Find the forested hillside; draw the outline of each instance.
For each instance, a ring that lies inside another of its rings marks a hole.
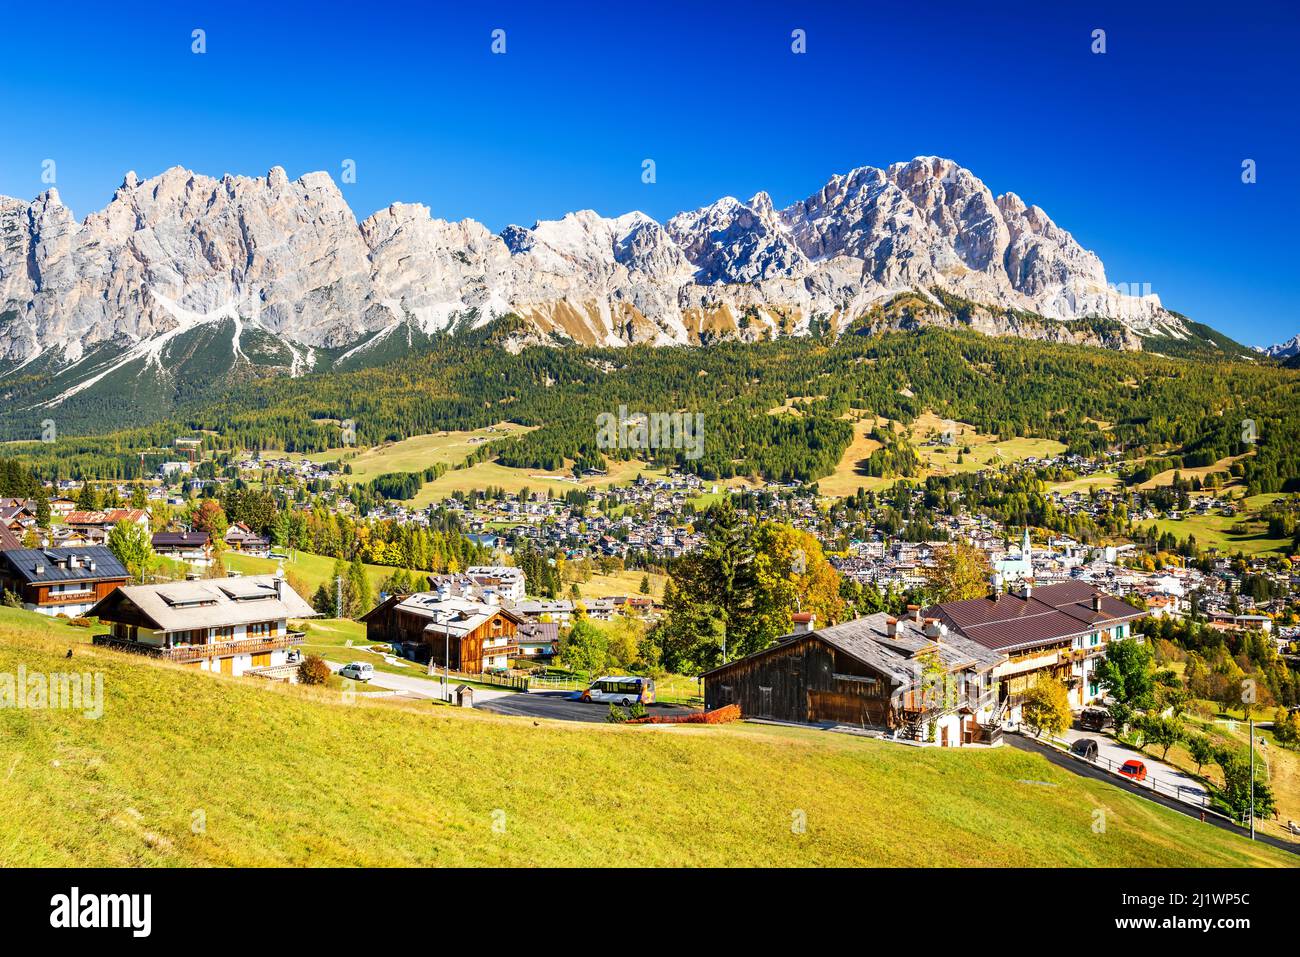
[[[710,479],[742,475],[807,482],[829,474],[853,438],[853,421],[871,415],[907,424],[924,412],[972,424],[983,434],[1057,438],[1077,453],[1120,448],[1126,457],[1176,454],[1186,468],[1255,450],[1242,464],[1244,481],[1254,492],[1292,489],[1300,478],[1300,373],[1270,363],[1169,357],[939,330],[674,348],[527,348],[515,353],[498,345],[513,328],[505,321],[475,333],[444,336],[432,351],[372,369],[252,382],[233,388],[220,401],[200,403],[154,425],[100,436],[10,446],[44,477],[128,478],[154,470],[178,435],[204,430],[208,448],[320,451],[340,445],[340,420],[351,420],[359,447],[445,429],[475,429],[508,419],[536,430],[498,442],[478,457],[497,456],[503,464],[544,470],[601,465],[604,457],[644,457],[642,450],[599,448],[596,422],[601,413],[683,412],[703,414],[704,454],[694,458],[688,449],[660,449],[654,457]],[[906,470],[907,450],[894,445],[875,467],[877,475]]]

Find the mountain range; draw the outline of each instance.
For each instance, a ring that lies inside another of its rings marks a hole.
[[[427,344],[439,333],[479,327],[511,313],[523,322],[506,344],[666,345],[943,324],[983,331],[1140,350],[1146,343],[1206,342],[1209,330],[1164,307],[1154,293],[1110,286],[1102,262],[1039,209],[1010,192],[996,197],[974,174],[950,160],[926,156],[880,169],[865,166],[832,178],[811,196],[778,210],[765,192],[742,201],[729,196],[661,223],[638,211],[611,218],[587,210],[494,233],[476,221],[438,220],[424,205],[396,203],[358,222],[330,175],[315,171],[292,181],[279,166],[263,177],[207,177],[176,166],[146,181],[129,172],[107,206],[78,222],[53,188],[29,202],[0,196],[0,396],[30,410],[55,409],[76,398],[160,411],[207,384],[255,374],[291,374],[380,362]]]

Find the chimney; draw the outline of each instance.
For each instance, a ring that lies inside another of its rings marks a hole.
[[[943,637],[947,630],[945,625],[936,618],[926,618],[924,621],[924,633],[927,637],[939,639]]]
[[[94,572],[96,567],[95,559],[87,559],[86,566],[89,571]]]
[[[44,574],[45,570],[45,566],[41,563],[37,563],[34,568],[34,575],[40,576]]]
[[[892,638],[897,636],[898,621],[897,618],[889,617],[886,620],[887,635]]]
[[[804,634],[809,633],[815,630],[815,614],[811,613],[804,613],[800,612],[793,615],[792,620],[794,624],[794,633],[799,634]]]
[[[922,621],[921,608],[919,605],[913,604],[908,604],[907,609],[916,624],[920,625]]]
[[[284,579],[278,576],[274,578],[274,586],[277,600],[283,600],[284,596]]]
[[[1101,601],[1102,597],[1100,592],[1094,592],[1091,598],[1091,607],[1094,612],[1101,612]]]

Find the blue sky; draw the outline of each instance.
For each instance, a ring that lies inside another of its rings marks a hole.
[[[1296,257],[1300,224],[1300,13],[1293,2],[1251,2],[1198,13],[1196,3],[998,2],[899,4],[736,3],[730,12],[702,4],[365,4],[322,1],[285,12],[274,4],[208,3],[180,12],[171,4],[6,4],[0,12],[5,62],[0,74],[0,194],[29,198],[42,191],[42,161],[55,159],[59,193],[79,217],[105,205],[129,168],[145,178],[178,163],[207,174],[261,175],[277,164],[294,176],[356,160],[357,182],[341,186],[359,219],[393,201],[423,202],[443,218],[475,217],[494,229],[588,207],[610,215],[638,208],[660,219],[729,194],[745,197],[765,188],[779,206],[811,194],[834,173],[931,154],[951,157],[977,173],[996,194],[1010,190],[1041,207],[1104,260],[1112,283],[1149,283],[1168,305],[1248,343],[1268,344],[1300,332]],[[506,30],[506,55],[491,54],[491,31]],[[191,53],[191,30],[206,30],[207,53]],[[793,29],[806,30],[807,54],[791,53]],[[1241,183],[1241,163],[1256,160],[1258,183]],[[1091,53],[1091,32],[1106,30],[1107,53]],[[641,163],[656,160],[657,183],[641,183]]]

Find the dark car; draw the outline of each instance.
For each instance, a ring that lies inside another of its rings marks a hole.
[[[1109,712],[1103,708],[1090,707],[1083,710],[1079,718],[1079,725],[1083,730],[1096,731],[1102,731],[1110,720]]]
[[[1097,758],[1098,750],[1098,744],[1096,740],[1089,738],[1082,738],[1073,742],[1070,748],[1071,753],[1086,760],[1092,761]]]

